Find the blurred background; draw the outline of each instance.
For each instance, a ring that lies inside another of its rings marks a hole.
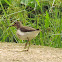
[[[16,30],[18,30],[14,27],[8,27],[10,26],[16,21],[22,21],[23,25],[25,26],[29,26],[37,29],[38,27],[41,31],[42,30],[37,37],[32,40],[31,39],[31,44],[38,45],[49,46],[57,48],[62,48],[62,0],[0,0],[0,42],[12,42],[21,43],[25,43],[26,41],[19,40],[16,35]]]

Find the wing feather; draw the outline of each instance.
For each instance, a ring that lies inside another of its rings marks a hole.
[[[37,30],[31,27],[24,26],[19,29],[24,32],[29,32]]]

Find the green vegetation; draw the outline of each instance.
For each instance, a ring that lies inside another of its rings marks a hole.
[[[3,42],[18,42],[22,43],[21,42],[23,43],[22,40],[19,40],[16,35],[15,32],[16,34],[16,28],[14,27],[8,27],[11,26],[16,20],[18,21],[22,21],[23,25],[26,26],[30,26],[36,28],[40,28],[38,29],[42,30],[39,34],[35,39],[31,40],[31,44],[43,45],[47,46],[56,47],[60,47],[58,48],[62,47],[62,0],[56,0],[58,1],[54,0],[49,0],[51,1],[47,0],[0,0],[0,41]]]

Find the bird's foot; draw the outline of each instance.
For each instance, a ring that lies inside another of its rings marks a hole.
[[[28,49],[24,49],[23,51],[30,51]]]

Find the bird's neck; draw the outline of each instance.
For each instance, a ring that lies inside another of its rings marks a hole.
[[[21,29],[19,28],[23,27],[21,24],[17,26],[17,29]]]

